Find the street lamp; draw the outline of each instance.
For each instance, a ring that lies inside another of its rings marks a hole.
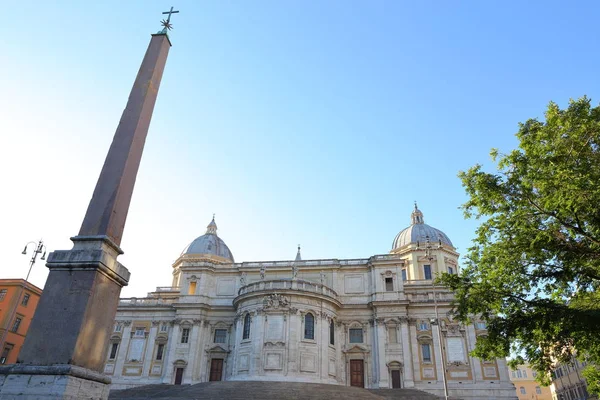
[[[21,254],[26,255],[27,253],[28,245],[33,244],[35,248],[33,251],[32,257],[30,261],[29,271],[28,272],[25,280],[28,281],[29,276],[32,268],[36,261],[38,254],[43,253],[41,260],[45,260],[46,254],[46,246],[44,245],[42,240],[41,239],[36,243],[32,241],[26,244]]]
[[[0,348],[4,350],[6,339],[8,332],[11,327],[15,318],[17,309],[21,301],[21,297],[25,289],[25,283],[21,283],[19,287],[19,291],[11,311],[9,319],[7,321],[7,325],[2,334],[2,338],[0,341],[1,346]],[[34,247],[32,257],[29,264],[29,269],[26,277],[25,282],[27,282],[32,268],[36,261],[39,254],[42,254],[41,260],[45,260],[46,254],[46,247],[41,239],[37,243],[32,241],[26,244],[21,254],[26,255],[29,245],[33,243]]]
[[[438,344],[440,355],[440,360],[442,364],[442,374],[444,389],[444,396],[445,400],[449,399],[448,390],[447,380],[446,373],[446,364],[444,358],[443,346],[442,341],[442,334],[439,322],[438,306],[437,301],[436,292],[435,281],[436,280],[432,279],[432,291],[434,303],[435,318],[431,318],[430,321],[431,325],[437,326],[438,340]],[[432,248],[429,235],[426,235],[426,240],[425,253],[427,260],[431,263],[434,258],[431,253]]]

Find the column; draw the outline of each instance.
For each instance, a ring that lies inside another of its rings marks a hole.
[[[156,337],[159,327],[160,321],[152,321],[152,323],[146,344],[146,350],[145,355],[143,361],[143,367],[142,376],[149,376],[151,366],[152,362],[152,358],[155,346],[155,341]]]
[[[321,381],[326,384],[329,380],[329,341],[328,330],[329,326],[328,317],[326,313],[321,313],[320,321],[316,328],[319,328],[320,335],[317,339],[319,344],[321,364],[320,371],[321,369]]]
[[[469,356],[468,353],[473,350],[476,342],[476,337],[475,330],[473,325],[467,325],[466,328],[467,344],[469,347],[467,351],[467,355],[471,362],[473,377],[474,382],[478,381],[480,382],[484,380],[481,365],[481,360],[478,358]]]
[[[172,324],[169,334],[168,343],[168,351],[167,355],[164,359],[162,376],[163,376],[162,382],[164,383],[171,384],[174,370],[173,368],[173,364],[175,361],[177,344],[180,338],[180,328],[179,321],[175,320]]]
[[[418,381],[422,381],[421,372],[421,367],[419,354],[420,350],[419,348],[419,344],[417,340],[416,327],[413,323],[408,326],[410,334],[409,335],[409,344],[412,350],[411,354],[415,356],[411,359],[411,366],[412,364],[414,374],[413,375],[413,380]]]
[[[438,323],[432,327],[433,342],[432,345],[435,356],[435,362],[437,381],[439,382],[443,382],[444,367],[443,364],[443,356],[442,352],[443,350],[440,346],[440,339],[444,340],[444,338],[440,336],[440,327]]]
[[[411,340],[408,324],[408,318],[401,318],[400,334],[402,346],[403,354],[403,362],[404,366],[403,370],[404,380],[404,387],[409,388],[414,387],[414,376],[413,357],[410,344]]]
[[[183,378],[183,383],[187,383],[191,384],[193,380],[194,366],[197,355],[197,344],[202,321],[194,319],[193,324],[191,328],[189,344],[189,349],[187,357],[187,367],[185,370]]]
[[[383,319],[377,319],[375,322],[375,327],[377,338],[377,343],[378,345],[376,350],[378,354],[377,360],[379,365],[378,370],[379,388],[389,388],[389,376],[388,369],[386,363],[386,350],[385,346],[386,340],[386,328],[385,323]]]
[[[126,360],[130,339],[131,337],[132,321],[124,321],[124,326],[122,334],[122,339],[119,348],[117,358],[115,365],[114,376],[122,376],[123,365]]]
[[[250,369],[250,375],[263,375],[262,364],[262,354],[264,334],[264,323],[265,315],[262,311],[253,313],[251,323],[251,330],[250,337],[252,341],[252,353]]]

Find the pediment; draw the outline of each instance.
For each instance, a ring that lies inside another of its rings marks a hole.
[[[359,345],[355,345],[351,347],[344,351],[344,353],[362,353],[369,352],[369,351],[366,347]]]
[[[208,353],[229,353],[229,351],[218,345],[216,345],[205,351]]]

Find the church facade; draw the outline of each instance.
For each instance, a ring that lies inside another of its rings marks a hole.
[[[193,241],[173,264],[173,280],[171,286],[157,288],[145,298],[120,299],[104,373],[111,376],[113,389],[158,383],[183,384],[224,380],[263,380],[323,383],[371,388],[416,388],[442,396],[446,387],[450,397],[516,399],[514,386],[510,381],[505,360],[481,360],[468,356],[478,336],[487,334],[484,322],[465,325],[453,320],[448,313],[453,294],[444,287],[432,285],[438,272],[459,273],[458,254],[446,234],[424,223],[422,212],[415,205],[410,225],[396,236],[390,253],[362,259],[302,260],[299,247],[295,260],[236,263],[230,250],[218,235],[214,217],[205,233]]]

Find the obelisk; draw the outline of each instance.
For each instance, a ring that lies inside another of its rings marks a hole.
[[[102,374],[107,355],[108,343],[112,330],[121,288],[128,283],[130,272],[116,260],[123,252],[119,247],[148,130],[171,43],[167,33],[171,29],[170,18],[173,11],[172,7],[167,20],[161,21],[165,29],[152,36],[115,134],[78,235],[71,238],[74,244],[72,250],[62,250],[51,253],[46,264],[50,271],[41,297],[18,360],[18,364],[0,367],[0,398],[107,399],[110,379]]]

